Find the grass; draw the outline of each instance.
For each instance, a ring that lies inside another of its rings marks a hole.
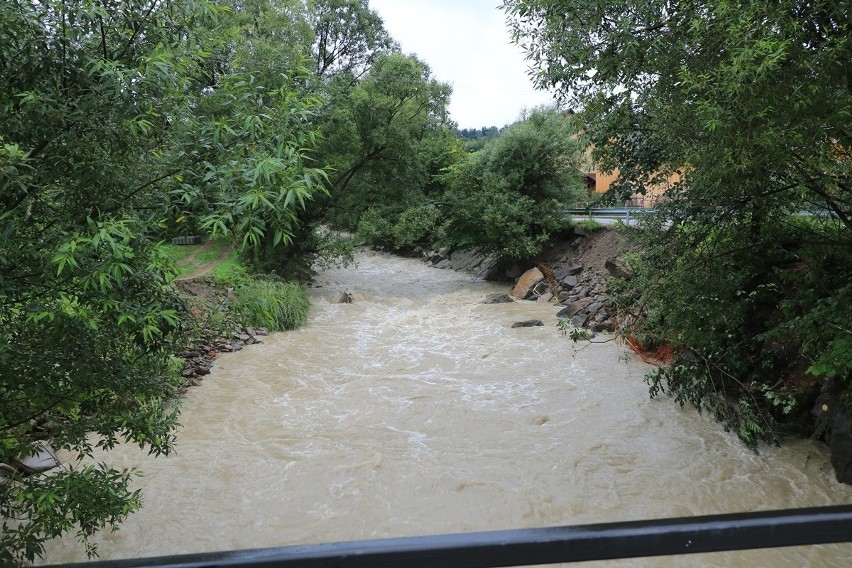
[[[210,273],[213,278],[218,284],[235,286],[245,281],[249,278],[248,268],[240,261],[237,250],[232,250],[228,257],[214,268]]]
[[[250,279],[239,286],[237,291],[240,301],[238,309],[245,324],[254,327],[265,327],[272,331],[282,331],[295,329],[301,326],[306,322],[310,308],[310,304],[301,286],[291,282],[284,282],[260,277]]]
[[[196,264],[192,262],[187,262],[187,263],[176,265],[176,278],[181,278],[186,276],[192,273],[198,268]]]
[[[178,245],[166,242],[158,245],[158,251],[176,264],[178,278],[183,277],[193,272],[202,265],[215,261],[221,256],[222,252],[229,244],[227,240],[223,239],[218,239],[205,243],[194,245]],[[197,254],[193,259],[187,260],[199,250],[203,246],[209,246],[209,249]],[[229,261],[234,256],[233,253],[228,257]]]
[[[175,264],[176,274],[177,278],[183,277],[194,271],[197,267],[194,262],[182,262],[192,254],[200,245],[177,245],[170,243],[162,243],[156,247],[157,251]]]
[[[573,221],[572,225],[592,232],[600,230],[604,228],[604,225],[592,219],[587,219],[589,220]]]
[[[199,254],[196,258],[201,263],[208,263],[217,260],[221,255],[223,251],[229,244],[225,239],[218,239],[211,242],[211,247],[210,249]]]
[[[282,331],[295,329],[301,326],[307,321],[310,305],[302,287],[295,283],[283,282],[275,278],[250,275],[249,270],[241,261],[237,250],[232,250],[224,260],[216,265],[210,273],[217,285],[235,288],[240,301],[236,307],[243,324],[254,327],[265,327],[272,331]],[[161,253],[177,264],[178,277],[187,275],[199,267],[219,259],[228,242],[222,239],[209,243],[210,249],[197,253],[200,245],[176,245],[169,243],[160,244],[158,248]],[[192,255],[198,253],[189,260]]]
[[[185,260],[195,253],[203,245],[177,245],[169,243],[160,244],[157,249],[177,265],[178,277],[184,276],[194,271],[200,266],[217,260],[229,243],[224,239],[218,239],[211,242],[209,249],[197,254],[191,261]],[[217,284],[234,286],[248,279],[248,269],[241,263],[237,250],[232,250],[228,256],[210,272]]]
[[[163,243],[157,246],[158,251],[171,260],[176,263],[186,258],[201,245],[178,245],[170,243]]]

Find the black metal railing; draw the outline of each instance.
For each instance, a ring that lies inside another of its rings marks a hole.
[[[584,525],[375,540],[127,560],[65,565],[81,568],[210,568],[217,567],[274,568],[375,568],[379,567],[416,568],[485,568],[686,554],[847,542],[852,540],[852,505],[827,507]]]

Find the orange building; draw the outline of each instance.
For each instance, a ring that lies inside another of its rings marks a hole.
[[[601,194],[607,192],[618,177],[620,173],[618,169],[611,171],[602,171],[592,156],[592,150],[590,146],[584,154],[583,167],[584,181],[591,194]],[[648,187],[645,195],[634,194],[626,206],[643,207],[653,207],[658,200],[662,199],[670,187],[682,179],[682,175],[677,172],[668,177],[666,181]]]

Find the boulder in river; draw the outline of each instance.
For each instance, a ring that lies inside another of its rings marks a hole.
[[[331,299],[331,303],[336,304],[347,304],[353,302],[353,297],[351,293],[347,291],[343,291],[336,295]]]
[[[517,283],[511,292],[511,295],[517,298],[522,299],[526,298],[532,289],[536,284],[544,279],[543,273],[537,268],[532,268],[523,274],[519,279]]]
[[[576,314],[571,319],[572,323],[575,327],[580,328],[584,327],[586,323],[589,318],[588,314]]]
[[[60,465],[53,449],[47,442],[38,441],[30,454],[19,456],[12,460],[11,466],[25,473],[36,473],[46,471]]]
[[[473,271],[481,265],[485,259],[481,252],[477,249],[466,249],[454,251],[450,257],[450,261],[454,270],[463,271]]]
[[[573,316],[582,310],[588,307],[596,301],[590,297],[585,297],[574,302],[557,313],[557,317],[562,318],[568,318]]]
[[[17,473],[15,469],[11,466],[4,463],[0,463],[0,488],[7,483],[7,479],[14,477]]]
[[[530,320],[522,321],[514,323],[511,327],[514,328],[535,327],[544,326],[544,323],[540,320],[534,319]]]
[[[615,324],[611,320],[607,319],[599,322],[596,322],[590,326],[590,329],[595,332],[613,332],[615,328]]]
[[[501,293],[494,294],[489,294],[482,303],[485,304],[492,304],[509,303],[514,302],[513,298],[507,294]]]
[[[583,266],[581,263],[569,261],[561,265],[553,272],[554,277],[557,281],[562,280],[568,276],[576,276],[583,270]]]
[[[841,390],[841,384],[835,379],[830,379],[823,384],[820,393],[816,398],[811,414],[816,417],[817,421],[830,426],[828,442],[831,454],[830,459],[837,481],[841,483],[852,484],[852,418],[843,408],[839,398]]]
[[[514,279],[518,278],[524,273],[524,269],[519,264],[515,263],[505,269],[504,273],[507,278]]]
[[[561,288],[567,291],[572,290],[572,289],[577,286],[578,282],[577,276],[569,275],[563,278],[561,282]]]
[[[832,429],[830,441],[831,457],[831,462],[835,472],[836,479],[841,483],[852,484],[852,421],[849,414],[841,410],[834,409],[832,416]]]

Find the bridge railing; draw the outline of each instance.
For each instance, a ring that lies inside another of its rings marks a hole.
[[[571,526],[361,541],[251,550],[75,564],[66,566],[82,568],[206,568],[221,567],[270,568],[374,568],[379,567],[420,568],[484,568],[561,563],[809,545],[852,541],[852,505],[826,507]]]

